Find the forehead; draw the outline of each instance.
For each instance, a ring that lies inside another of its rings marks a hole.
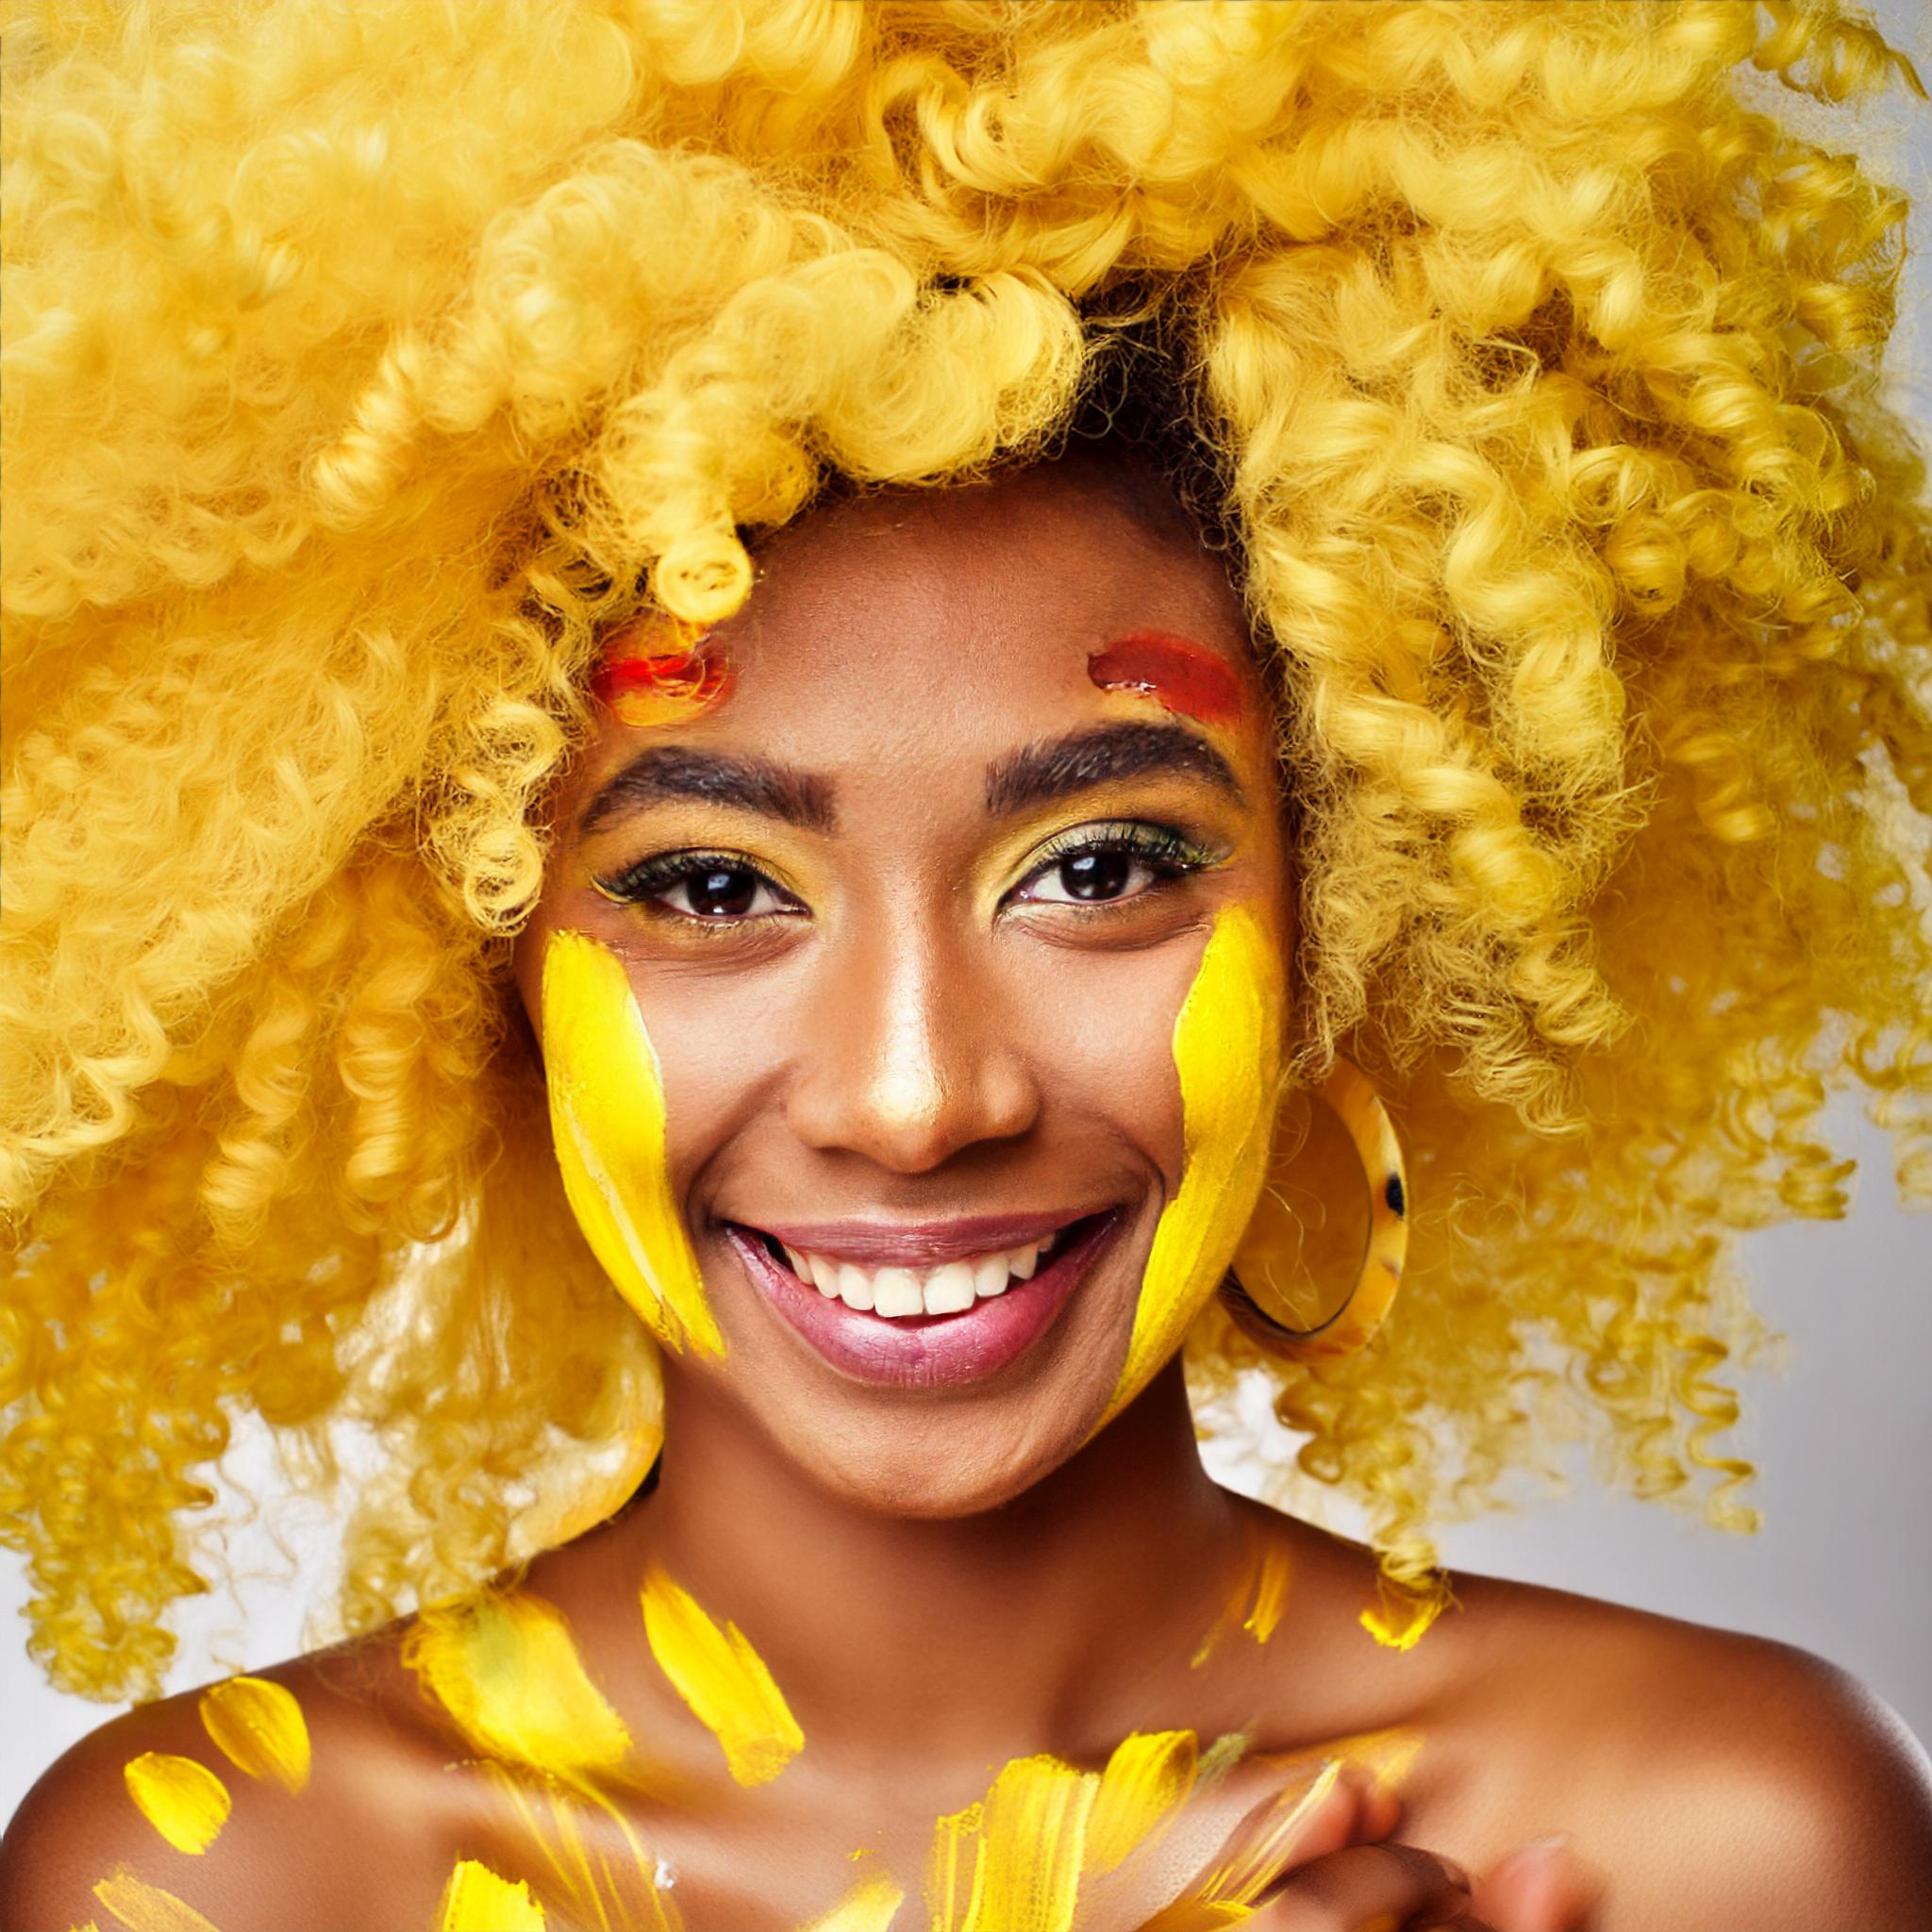
[[[717,718],[790,708],[795,717],[831,702],[859,703],[874,720],[1010,705],[1027,695],[1091,698],[1088,657],[1122,635],[1150,629],[1170,632],[1240,666],[1249,659],[1247,625],[1220,558],[1205,550],[1159,479],[1092,457],[1009,474],[987,484],[920,492],[901,491],[829,505],[780,531],[758,550],[758,585],[745,609],[716,633],[739,680],[738,694]]]

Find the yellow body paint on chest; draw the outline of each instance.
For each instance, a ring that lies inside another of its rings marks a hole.
[[[597,1260],[661,1342],[682,1351],[688,1339],[701,1353],[720,1355],[724,1349],[670,1183],[666,1158],[666,1110],[659,1063],[622,964],[603,944],[579,933],[557,932],[548,942],[542,969],[542,1044],[555,1150],[571,1208]]]
[[[887,1932],[905,1896],[904,1889],[889,1877],[880,1876],[862,1880],[834,1907],[802,1928],[802,1932]]]
[[[209,1920],[174,1894],[139,1879],[122,1867],[109,1877],[95,1884],[92,1890],[97,1901],[128,1932],[220,1932]]]
[[[210,1739],[233,1765],[251,1777],[278,1784],[291,1794],[298,1794],[309,1780],[311,1758],[310,1739],[299,1702],[284,1686],[258,1677],[239,1676],[208,1688],[199,1699],[200,1715]]]
[[[165,1840],[176,1850],[192,1855],[201,1855],[217,1839],[228,1817],[232,1801],[221,1778],[195,1760],[175,1755],[150,1752],[133,1758],[125,1768],[125,1785],[137,1807]]]
[[[1145,1270],[1124,1363],[1097,1429],[1122,1411],[1180,1343],[1193,1317],[1224,1274],[1260,1195],[1278,1092],[1285,978],[1277,942],[1253,909],[1233,905],[1219,915],[1174,1028],[1173,1049],[1183,1102],[1184,1164],[1180,1186],[1160,1215]]]
[[[1131,1735],[1117,1747],[1104,1770],[1088,1828],[1086,1869],[1096,1875],[1113,1871],[1164,1831],[1192,1790],[1197,1776],[1197,1739],[1191,1730]]]
[[[641,1597],[647,1641],[658,1665],[698,1719],[718,1738],[732,1776],[742,1786],[762,1784],[776,1776],[804,1745],[803,1734],[765,1664],[734,1624],[717,1624],[690,1593],[658,1571],[647,1574]]]
[[[631,1740],[624,1723],[592,1681],[561,1613],[533,1595],[480,1595],[425,1610],[405,1645],[404,1659],[479,1753],[582,1788],[617,1777],[630,1754]]]
[[[1009,1761],[982,1801],[937,1821],[927,1860],[926,1898],[933,1932],[1068,1932],[1074,1924],[1083,1880],[1113,1872],[1170,1824],[1197,1783],[1197,1740],[1191,1730],[1132,1735],[1120,1744],[1101,1773],[1084,1772],[1048,1754]]]
[[[458,1864],[446,1884],[436,1923],[436,1932],[545,1932],[546,1920],[541,1907],[531,1895],[525,1883],[506,1881],[477,1861],[465,1859]]]

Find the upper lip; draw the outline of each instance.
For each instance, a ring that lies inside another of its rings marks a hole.
[[[1008,1214],[918,1222],[853,1221],[741,1224],[797,1251],[866,1267],[929,1266],[1047,1241],[1084,1215],[1064,1209],[1027,1214]]]

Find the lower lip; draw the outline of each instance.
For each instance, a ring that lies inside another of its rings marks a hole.
[[[907,1388],[953,1387],[988,1378],[1021,1356],[1051,1324],[1115,1232],[1119,1216],[1109,1212],[1099,1219],[1030,1279],[954,1315],[891,1319],[855,1309],[804,1283],[770,1255],[760,1240],[733,1227],[725,1232],[750,1276],[791,1326],[836,1370],[853,1379],[879,1386]]]

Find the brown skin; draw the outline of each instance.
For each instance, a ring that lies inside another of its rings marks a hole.
[[[1596,1932],[1906,1926],[1932,1890],[1932,1812],[1921,1753],[1847,1678],[1787,1648],[1485,1578],[1458,1581],[1459,1605],[1409,1654],[1378,1649],[1356,1622],[1375,1580],[1370,1554],[1221,1491],[1201,1469],[1177,1366],[1090,1442],[1123,1356],[1147,1246],[1184,1164],[1170,1031],[1218,908],[1251,905],[1289,941],[1291,885],[1265,724],[1238,600],[1156,485],[1110,456],[940,493],[885,496],[809,514],[769,543],[753,605],[724,630],[737,688],[675,742],[786,761],[834,786],[837,828],[805,832],[712,804],[657,803],[578,837],[581,807],[644,740],[607,720],[557,795],[554,860],[517,971],[533,1016],[543,940],[558,926],[595,934],[625,961],[664,1066],[673,1171],[729,1354],[667,1361],[667,1457],[655,1493],[531,1568],[529,1587],[566,1612],[591,1670],[649,1758],[657,1793],[625,1801],[633,1826],[672,1868],[691,1930],[800,1926],[843,1892],[864,1844],[916,1892],[932,1820],[978,1797],[1001,1762],[1043,1749],[1091,1765],[1131,1730],[1248,1731],[1267,1753],[1319,1755],[1325,1740],[1399,1725],[1424,1740],[1401,1804],[1344,1790],[1259,1931],[1444,1922],[1463,1894],[1432,1860],[1358,1842],[1397,1837],[1487,1874],[1467,1924],[1534,1932],[1578,1924],[1588,1887],[1547,1859],[1494,1869],[1523,1840],[1559,1829],[1611,1880]],[[43,1778],[0,1847],[0,1932],[55,1930],[96,1917],[92,1883],[123,1863],[192,1902],[220,1928],[426,1927],[458,1856],[535,1877],[534,1855],[398,1659],[401,1627],[273,1672],[301,1696],[315,1740],[315,1782],[299,1801],[234,1774],[235,1816],[204,1858],[167,1851],[132,1809],[120,1773],[139,1750],[175,1750],[223,1767],[186,1697],[144,1708],[97,1731]],[[939,1392],[880,1391],[839,1376],[774,1317],[725,1242],[721,1223],[1107,1207],[1122,1214],[1112,1248],[1033,1350],[982,1384]],[[1154,708],[1092,689],[1087,652],[1149,625],[1187,636],[1238,668],[1254,701],[1244,720],[1208,734],[1241,779],[1244,806],[1185,773],[1125,780],[1008,826],[983,810],[987,764],[1035,741]],[[643,1648],[636,1587],[654,1561],[753,1638],[803,1724],[808,1748],[774,1784],[743,1791]],[[1217,865],[1094,908],[1046,904],[1024,891],[1040,841],[1068,826],[1118,818],[1175,823],[1216,847]],[[743,852],[811,909],[720,931],[603,897],[591,878],[686,845]],[[1283,1770],[1256,1765],[1177,1827],[1165,1877],[1113,1899],[1103,1925],[1132,1927],[1208,1858]],[[1240,1635],[1190,1667],[1259,1529],[1288,1550],[1292,1580],[1282,1623],[1265,1648]]]

